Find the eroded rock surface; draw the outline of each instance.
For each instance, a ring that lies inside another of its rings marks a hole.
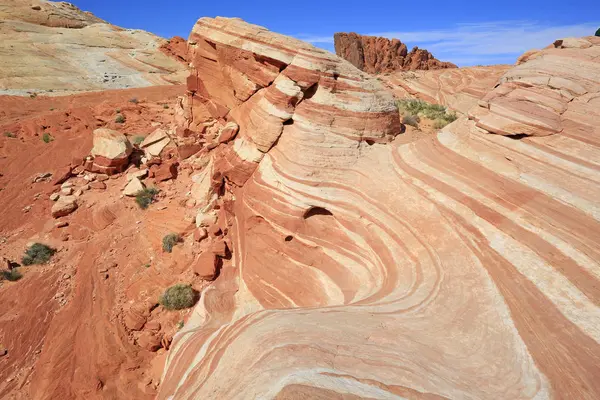
[[[347,60],[361,70],[371,73],[377,73],[412,70],[430,70],[452,68],[458,68],[454,64],[437,60],[431,53],[426,50],[415,47],[409,52],[406,45],[399,40],[380,37],[360,35],[353,33],[335,33],[334,38],[335,51],[337,55]]]
[[[473,107],[498,83],[500,79],[512,66],[508,65],[470,67],[423,71],[402,71],[389,74],[383,74],[379,76],[394,93],[399,98],[417,98],[432,103],[445,105],[455,111],[465,114]]]
[[[229,221],[230,243],[232,265],[224,266],[214,284],[203,292],[194,316],[174,338],[158,398],[425,398],[598,398],[600,391],[599,298],[600,173],[599,118],[599,39],[584,38],[589,47],[548,49],[510,72],[504,78],[523,76],[537,59],[549,76],[526,85],[546,94],[531,105],[557,97],[574,96],[561,116],[561,130],[545,137],[514,139],[488,132],[483,121],[508,108],[493,102],[503,100],[492,92],[485,101],[491,105],[473,121],[463,117],[434,136],[403,146],[393,140],[400,130],[393,98],[374,81],[343,61],[319,49],[235,19],[200,19],[191,34],[193,71],[184,108],[188,129],[203,132],[227,121],[239,123],[239,131],[232,143],[216,145],[206,156],[215,158],[211,179],[221,185],[215,193],[231,199],[218,208],[219,221]],[[515,79],[505,79],[503,86],[515,84]],[[503,123],[502,131],[513,129]]]

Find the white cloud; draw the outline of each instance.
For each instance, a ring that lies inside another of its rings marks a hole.
[[[568,25],[556,25],[534,21],[499,21],[480,23],[458,24],[453,27],[444,29],[420,31],[393,31],[364,33],[368,35],[399,39],[410,47],[415,45],[430,51],[440,60],[453,62],[459,65],[488,64],[499,63],[513,63],[519,55],[528,50],[545,47],[561,38],[593,35],[600,23],[583,23]],[[328,36],[298,35],[300,39],[329,48],[333,42],[333,34]]]

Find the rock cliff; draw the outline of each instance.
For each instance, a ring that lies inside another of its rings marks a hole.
[[[207,195],[198,217],[216,211],[231,239],[232,265],[224,266],[216,282],[204,291],[192,317],[173,340],[158,399],[231,398],[568,398],[591,399],[600,397],[599,291],[600,179],[599,111],[600,87],[600,38],[569,40],[535,54],[505,74],[499,87],[489,93],[471,113],[473,120],[463,117],[434,136],[403,146],[397,142],[401,129],[393,99],[380,83],[327,52],[236,19],[201,18],[189,38],[192,73],[188,81],[188,95],[179,111],[186,130],[205,136],[206,183],[197,189]],[[239,126],[239,132],[223,134],[231,123]]]
[[[335,33],[334,38],[335,51],[337,55],[349,61],[359,69],[369,73],[382,73],[398,71],[415,70],[430,70],[452,68],[457,68],[455,64],[440,61],[434,58],[432,54],[426,50],[415,47],[409,52],[406,45],[397,39],[390,39],[379,37],[369,36],[365,36],[354,33]]]

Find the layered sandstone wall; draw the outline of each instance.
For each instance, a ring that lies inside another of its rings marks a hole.
[[[454,64],[437,60],[431,53],[426,50],[415,47],[409,52],[406,45],[399,40],[380,37],[360,35],[353,33],[335,33],[334,42],[336,54],[350,62],[359,69],[369,73],[384,73],[397,71],[418,70],[429,70],[453,68],[458,68]]]
[[[600,39],[585,38],[537,53],[504,76],[501,84],[472,111],[473,121],[463,117],[430,138],[399,146],[400,125],[392,96],[374,80],[327,52],[236,19],[199,19],[189,39],[193,69],[184,106],[186,130],[202,133],[207,141],[205,193],[212,194],[199,214],[217,210],[229,233],[233,264],[223,268],[217,281],[205,290],[186,327],[174,337],[158,399],[230,398],[477,398],[481,399],[598,398],[600,366],[600,284],[600,205],[600,106]],[[235,139],[217,140],[226,125],[239,124]]]

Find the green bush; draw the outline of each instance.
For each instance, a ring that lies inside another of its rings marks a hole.
[[[10,132],[5,132],[4,135],[5,137],[12,138],[16,138],[16,135],[14,133]]]
[[[418,123],[420,122],[420,118],[416,115],[410,114],[405,114],[402,118],[402,123],[405,123],[403,124],[408,125],[418,128]]]
[[[171,253],[173,248],[177,243],[181,241],[181,237],[178,234],[172,233],[164,236],[162,242],[163,250],[169,253]]]
[[[17,268],[15,268],[11,270],[3,270],[1,273],[0,277],[9,281],[17,281],[22,278],[22,274],[19,272]]]
[[[448,111],[446,107],[441,105],[429,103],[421,100],[411,99],[398,100],[397,104],[399,111],[405,118],[408,116],[415,116],[417,117],[421,116],[434,121],[434,126],[436,129],[440,129],[457,119],[457,116],[455,112]],[[414,126],[409,122],[413,122],[411,118],[409,117],[407,122],[403,122],[403,123]]]
[[[600,37],[600,28],[595,32],[595,36],[596,36]]]
[[[54,249],[46,245],[39,243],[35,243],[26,250],[25,254],[22,259],[23,266],[24,265],[43,264],[49,261],[52,256],[56,253],[56,249]]]
[[[124,115],[120,114],[117,114],[115,118],[115,122],[120,124],[124,123],[126,119],[125,119]]]
[[[144,141],[145,137],[143,136],[135,136],[132,141],[132,142],[134,145],[138,145],[142,143]]]
[[[167,309],[172,310],[179,310],[192,307],[197,302],[197,295],[190,284],[176,284],[166,290],[159,300],[159,303]]]
[[[135,197],[136,201],[140,208],[147,209],[150,204],[154,202],[156,196],[159,192],[157,188],[149,187],[151,188],[146,188],[138,192]]]
[[[50,134],[46,133],[44,133],[42,137],[42,139],[45,143],[49,143],[54,140],[52,136]]]
[[[169,109],[169,105],[167,104],[163,104],[163,109]]]

